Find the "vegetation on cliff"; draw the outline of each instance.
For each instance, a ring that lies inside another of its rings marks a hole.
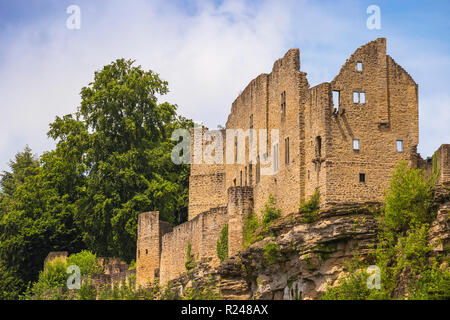
[[[228,224],[227,224],[222,228],[220,237],[217,242],[216,248],[218,257],[221,262],[228,257]]]
[[[303,216],[302,221],[307,223],[311,223],[317,220],[318,218],[319,209],[320,201],[320,193],[318,189],[317,188],[309,200],[304,202],[300,203],[299,207],[299,211]]]
[[[268,229],[272,222],[279,218],[281,215],[281,210],[276,207],[276,202],[274,197],[270,194],[266,203],[264,207],[261,212],[261,222],[255,214],[251,211],[244,217],[243,226],[243,247],[246,248],[255,242],[262,239],[265,234],[267,234]]]
[[[432,247],[429,242],[429,227],[436,214],[433,205],[433,188],[436,182],[435,177],[427,177],[421,169],[410,169],[404,161],[397,166],[386,194],[385,208],[379,212],[377,217],[379,224],[378,240],[376,245],[370,253],[368,259],[363,263],[356,258],[349,266],[349,275],[339,281],[338,285],[329,288],[321,299],[450,299],[450,272],[448,268],[448,257],[441,255],[432,255]],[[366,282],[371,280],[366,270],[369,264],[377,266],[380,271],[380,288],[369,289]]]

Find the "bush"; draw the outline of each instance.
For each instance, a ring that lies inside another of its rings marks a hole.
[[[263,225],[268,226],[271,222],[275,220],[281,216],[281,210],[275,208],[275,200],[273,196],[269,194],[269,198],[265,205],[264,209],[262,211],[262,217],[263,217],[262,221]]]
[[[322,299],[405,299],[450,299],[450,272],[442,256],[430,257],[432,249],[428,243],[429,225],[434,216],[433,209],[433,187],[437,177],[427,177],[422,170],[408,168],[405,161],[398,164],[392,178],[391,183],[386,193],[386,208],[379,213],[379,229],[377,246],[369,256],[380,269],[381,283],[381,290],[367,290],[364,278],[368,275],[352,273],[350,268],[350,274],[339,282],[336,287],[328,288]],[[363,267],[359,263],[359,268]]]
[[[217,288],[214,280],[209,276],[208,282],[207,282],[201,287],[197,286],[194,282],[191,287],[185,289],[181,298],[184,300],[220,300],[220,295]]]
[[[39,277],[37,282],[33,283],[32,287],[25,294],[25,299],[62,299],[62,294],[66,288],[68,276],[66,272],[67,268],[65,261],[58,259],[54,259],[46,263],[43,270],[39,272]]]
[[[273,242],[270,242],[264,245],[264,255],[268,265],[271,265],[277,263],[281,258],[281,253],[277,244]]]
[[[366,300],[370,294],[371,289],[370,291],[367,287],[367,280],[368,276],[366,272],[358,271],[352,273],[348,276],[344,278],[339,280],[337,286],[328,288],[325,294],[320,297],[321,300]]]
[[[220,237],[218,241],[217,242],[217,255],[221,262],[227,258],[228,256],[228,224],[227,224],[222,228]]]
[[[88,279],[82,283],[80,289],[78,293],[80,295],[78,296],[79,300],[95,300],[97,295],[97,293],[96,289],[92,284],[91,280],[89,279]]]
[[[191,244],[192,243],[188,242],[187,251],[187,259],[185,263],[185,266],[188,271],[189,271],[195,267],[196,265],[194,261],[194,258],[192,254],[191,253]]]
[[[318,217],[320,200],[320,193],[318,189],[317,188],[309,200],[301,203],[299,207],[300,214],[303,214],[304,216],[302,220],[303,222],[310,223],[317,221]]]
[[[67,266],[74,265],[79,266],[80,270],[82,276],[90,276],[94,274],[98,274],[102,273],[102,268],[97,267],[96,260],[96,255],[89,251],[84,250],[78,253],[72,254],[67,258]]]
[[[401,161],[397,166],[391,180],[390,185],[386,193],[386,205],[382,224],[392,230],[399,231],[404,231],[413,225],[426,223],[431,221],[433,217],[432,211],[433,199],[433,188],[436,181],[436,177],[427,177],[424,171],[420,169],[410,169],[405,161]]]

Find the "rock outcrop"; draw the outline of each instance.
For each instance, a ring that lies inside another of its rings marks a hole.
[[[336,207],[322,211],[317,221],[312,223],[302,222],[302,217],[297,212],[276,220],[268,229],[266,237],[222,262],[217,268],[212,268],[206,263],[199,263],[195,269],[172,281],[172,285],[182,290],[193,285],[200,286],[211,280],[215,281],[223,299],[317,299],[326,289],[327,284],[333,284],[343,273],[345,266],[345,262],[351,259],[355,252],[359,252],[362,259],[376,239],[376,222],[374,218],[374,212],[379,208],[380,204],[368,204],[364,205],[351,205]],[[265,248],[269,243],[274,244],[277,249],[275,262],[269,262]]]

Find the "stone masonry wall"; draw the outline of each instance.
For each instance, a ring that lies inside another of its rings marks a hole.
[[[243,220],[254,207],[253,188],[248,186],[246,187],[230,187],[228,190],[228,203],[227,207],[228,211],[228,223],[229,227],[228,232],[228,255],[231,256],[237,253],[243,246]]]
[[[210,150],[208,145],[213,145],[214,139],[216,134],[223,136],[223,140],[225,144],[225,133],[219,130],[213,130],[209,131],[204,127],[191,131],[191,173],[189,179],[189,197],[188,220],[195,218],[199,213],[207,211],[211,208],[226,205],[225,170],[223,163],[207,163],[212,159],[216,152],[222,153],[222,159],[224,159],[224,148]]]
[[[159,219],[159,212],[147,212],[139,215],[138,220],[138,234],[136,260],[136,285],[146,285],[150,280],[150,282],[159,277],[161,249],[161,239],[164,234],[170,232],[172,228],[167,222],[161,221]]]
[[[401,160],[410,160],[415,152],[418,142],[418,114],[417,85],[407,73],[386,54],[386,39],[380,38],[361,47],[348,59],[337,76],[331,83],[332,90],[340,91],[339,111],[329,118],[331,122],[330,131],[326,144],[327,154],[326,160],[327,174],[326,178],[327,190],[325,201],[329,204],[351,202],[382,201],[383,197],[383,191],[388,187],[391,175],[396,163]],[[353,92],[365,92],[365,102],[353,102]],[[403,144],[403,151],[397,151],[396,146],[396,140],[401,140]],[[353,150],[353,139],[359,139],[359,150]],[[365,175],[365,182],[360,182],[359,177],[360,173]],[[357,62],[362,62],[362,71],[357,70]]]
[[[418,86],[409,74],[386,53],[386,39],[379,38],[360,47],[349,57],[334,80],[310,88],[305,72],[300,71],[300,51],[293,48],[275,62],[269,74],[261,74],[252,80],[232,104],[225,130],[209,130],[203,127],[191,131],[191,172],[189,184],[189,221],[171,230],[158,221],[157,215],[146,213],[139,221],[137,272],[138,281],[159,276],[162,284],[186,271],[187,247],[191,243],[191,253],[196,261],[205,260],[212,264],[217,263],[216,243],[223,225],[229,223],[229,254],[235,254],[242,246],[242,218],[252,209],[258,216],[272,193],[283,216],[297,211],[300,202],[309,198],[317,188],[321,191],[321,207],[340,204],[374,202],[382,200],[396,163],[405,159],[412,166],[430,169],[431,161],[422,159],[417,152],[418,138]],[[450,181],[449,145],[443,145],[436,154],[442,181]],[[242,143],[227,133],[237,129],[243,130],[245,156],[242,163],[228,163],[230,152],[236,161],[236,144]],[[272,167],[277,156],[279,169],[268,175],[262,174],[267,159]],[[260,128],[267,131],[267,150],[261,150]],[[257,143],[257,159],[249,159],[250,140]],[[278,141],[271,138],[271,130],[278,130]],[[218,136],[224,143],[217,148],[213,147]],[[250,128],[256,129],[256,136],[250,136]],[[142,249],[153,249],[143,257]],[[355,139],[359,142],[359,148],[353,148]],[[338,91],[339,99],[332,98]],[[211,163],[213,158],[220,161]]]
[[[223,227],[228,221],[226,207],[217,207],[197,215],[195,218],[173,228],[172,232],[165,234],[162,238],[162,251],[160,263],[160,283],[164,283],[177,277],[187,271],[186,267],[188,243],[191,245],[191,255],[196,263],[202,261],[206,261],[212,265],[219,263],[216,251],[216,244]]]
[[[226,187],[239,186],[254,186],[254,210],[258,215],[271,194],[277,199],[277,204],[282,210],[283,214],[295,211],[302,197],[301,169],[300,134],[299,100],[308,87],[305,73],[300,71],[299,49],[291,49],[280,59],[275,62],[270,74],[262,74],[253,80],[249,84],[233,103],[226,125],[227,129],[240,129],[247,130],[251,128],[256,130],[257,137],[253,137],[254,141],[258,142],[257,147],[258,160],[251,164],[248,155],[250,137],[246,139],[245,150],[245,162],[241,164],[226,164]],[[274,146],[278,142],[278,171],[271,175],[259,174],[257,179],[257,171],[261,172],[262,168],[272,165],[274,161]],[[261,129],[267,130],[267,157],[270,163],[266,166],[261,164],[264,150],[261,150],[259,131]],[[278,130],[278,141],[271,141],[271,129]],[[289,148],[289,160],[285,158],[287,144]],[[281,104],[285,101],[284,108]]]

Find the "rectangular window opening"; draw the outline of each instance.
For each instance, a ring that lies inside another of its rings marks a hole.
[[[331,92],[333,93],[333,97],[332,95],[334,107],[337,109],[335,110],[339,110],[340,95],[340,91],[333,90],[335,91]]]
[[[244,185],[247,186],[247,167],[245,167],[245,172],[244,181]]]
[[[397,140],[396,143],[396,147],[398,152],[403,152],[403,140]]]
[[[279,154],[278,156],[279,148],[278,143],[273,145],[273,152],[274,168],[274,172],[277,172],[279,168]]]
[[[358,71],[362,71],[363,65],[362,67],[362,62],[357,62],[356,66],[356,70]]]
[[[353,150],[359,150],[360,146],[359,148],[359,139],[353,139]]]
[[[285,117],[286,113],[286,93],[284,90],[281,94],[281,113],[283,118]]]
[[[366,178],[365,173],[360,173],[359,176],[359,182],[364,183],[366,182]]]
[[[354,91],[356,92],[353,92],[353,101],[354,103],[358,103],[359,101],[359,96],[358,92]]]

